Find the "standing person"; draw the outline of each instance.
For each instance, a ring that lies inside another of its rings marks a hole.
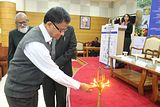
[[[76,47],[77,41],[76,43],[76,38],[74,30],[72,26],[69,26],[65,32],[63,37],[62,35],[59,40],[56,41],[55,52],[55,59],[53,59],[55,62],[64,73],[71,77],[72,75],[72,64],[71,60],[73,56],[74,57],[75,54],[73,53],[76,51]],[[55,93],[56,95],[56,107],[66,107],[66,98],[67,88],[64,86],[56,82],[49,77],[48,76],[44,78],[43,84],[43,88],[44,98],[46,105],[46,107],[55,107]]]
[[[133,26],[131,22],[130,21],[130,15],[129,14],[125,14],[123,17],[123,20],[122,25],[126,25],[127,27],[127,29],[125,31],[124,44],[123,51],[129,52],[127,53],[130,54],[130,48],[131,40],[131,36],[133,28]]]
[[[75,80],[63,73],[59,68],[53,61],[51,58],[52,50],[50,43],[52,40],[52,38],[57,40],[63,35],[67,28],[70,21],[70,17],[69,15],[63,8],[59,7],[54,7],[56,8],[52,8],[45,14],[43,24],[40,25],[31,29],[23,38],[19,43],[13,58],[10,63],[10,65],[8,71],[8,76],[6,80],[4,91],[9,105],[9,107],[37,107],[38,97],[38,89],[39,89],[44,77],[45,77],[45,74],[60,84],[70,88],[76,89],[80,89],[85,91],[89,91],[92,87],[92,86]]]
[[[8,64],[10,61],[13,57],[17,47],[20,41],[24,36],[32,27],[29,26],[28,23],[29,20],[26,14],[21,12],[20,12],[16,14],[15,19],[16,29],[13,30],[9,32],[9,43],[8,47],[9,45],[8,50]]]
[[[131,40],[131,36],[133,28],[133,26],[131,22],[130,21],[130,15],[129,14],[125,14],[122,19],[122,25],[128,26],[127,27],[125,31],[124,40],[123,52],[124,51],[128,52],[128,56],[130,53],[130,48]],[[121,61],[116,61],[116,66],[115,64],[116,68],[123,68],[124,67],[124,63],[120,62]]]

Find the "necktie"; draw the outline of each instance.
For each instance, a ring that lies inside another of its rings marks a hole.
[[[53,39],[51,43],[51,57],[53,61],[55,58],[55,49],[56,39]]]

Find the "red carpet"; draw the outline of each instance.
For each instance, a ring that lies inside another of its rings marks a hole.
[[[76,61],[72,61],[72,66],[75,68],[79,68],[83,65],[81,64],[75,60]]]
[[[102,69],[106,74],[106,79],[107,77],[110,81],[111,86],[110,87],[106,87],[102,93],[101,100],[101,107],[160,107],[159,105],[156,105],[150,101],[150,92],[145,92],[146,95],[144,96],[139,95],[136,89],[133,87],[118,79],[117,79],[110,77],[109,72],[108,70],[104,69]],[[72,90],[71,89],[70,95],[71,107],[97,107],[97,100],[98,98],[97,93],[98,93],[97,89],[94,89],[92,92],[88,93],[82,91]],[[81,60],[85,61],[89,64],[87,64],[79,69],[79,70],[74,76],[74,78],[80,81],[88,83],[91,83],[96,76],[98,66],[102,66],[100,67],[104,68],[104,65],[100,63],[99,64],[98,58],[92,57],[88,58],[81,58]]]

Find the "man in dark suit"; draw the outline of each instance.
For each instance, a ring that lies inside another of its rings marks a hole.
[[[55,62],[63,72],[69,76],[72,76],[72,64],[71,60],[74,56],[75,55],[74,52],[76,51],[76,47],[77,41],[76,43],[76,38],[74,30],[72,26],[69,26],[65,32],[63,37],[62,35],[60,39],[56,41],[55,50],[55,58],[54,60]],[[44,80],[43,84],[44,100],[45,98],[46,107],[55,107],[55,95],[56,93],[56,102],[57,106],[56,107],[66,107],[66,98],[67,88],[59,84],[51,79],[52,78],[46,77]]]
[[[9,40],[8,55],[8,64],[13,57],[16,49],[20,41],[24,36],[24,35],[32,28],[28,26],[28,20],[29,22],[28,18],[25,13],[20,12],[16,14],[15,19],[16,29],[13,30],[9,32]]]

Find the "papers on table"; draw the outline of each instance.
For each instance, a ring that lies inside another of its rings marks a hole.
[[[116,57],[120,58],[124,57],[124,55],[116,55]]]
[[[147,63],[139,60],[138,61],[137,59],[136,64],[141,66],[144,67],[148,64]]]
[[[155,70],[158,72],[160,72],[160,66],[157,66]]]
[[[160,58],[151,58],[153,63],[154,64],[160,61]]]
[[[125,56],[121,59],[127,61],[128,62],[132,62],[132,59],[128,57],[125,57]]]
[[[132,62],[133,59],[130,58],[126,56],[122,55],[116,55],[116,57],[121,58],[123,60],[127,61],[128,62]]]
[[[120,58],[125,61],[128,62],[134,62],[135,60],[135,59],[122,55],[117,55],[116,57]],[[148,63],[141,60],[136,60],[135,64],[138,65],[143,66],[141,67],[145,67],[147,64]]]

